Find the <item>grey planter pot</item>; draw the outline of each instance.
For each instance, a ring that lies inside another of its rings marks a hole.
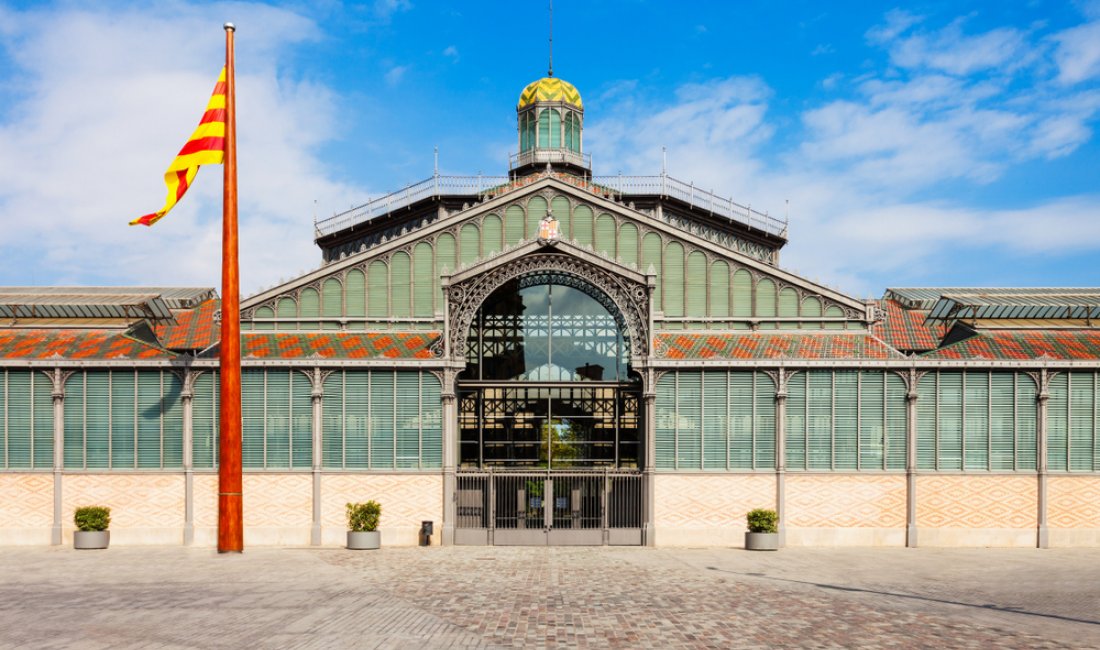
[[[778,533],[761,533],[745,532],[745,547],[747,550],[770,551],[776,551],[779,547],[779,537]]]
[[[361,532],[347,531],[347,548],[351,550],[375,550],[380,548],[380,531],[367,531]]]
[[[104,549],[108,548],[110,537],[110,531],[78,531],[74,531],[74,549]]]

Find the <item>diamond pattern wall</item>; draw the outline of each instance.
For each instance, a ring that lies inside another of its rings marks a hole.
[[[655,486],[655,526],[665,528],[733,528],[745,531],[745,516],[748,511],[757,508],[775,509],[776,505],[776,481],[774,473],[764,474],[739,474],[705,475],[662,474],[654,476]]]
[[[988,529],[1032,528],[1037,527],[1037,478],[1033,476],[918,476],[917,481],[917,527]]]
[[[419,527],[422,520],[433,520],[438,528],[442,525],[443,489],[442,476],[437,474],[330,474],[322,476],[322,487],[321,522],[323,527],[346,530],[346,503],[375,500],[382,506],[381,527]]]
[[[1100,529],[1100,476],[1049,476],[1047,486],[1048,528],[1091,528]]]
[[[785,517],[787,527],[842,527],[905,528],[906,480],[905,475],[880,475],[876,476],[787,474],[785,486],[786,508]]]
[[[244,522],[246,529],[251,527],[276,528],[310,527],[312,520],[312,477],[311,473],[285,474],[268,474],[244,474],[243,479],[243,500]]]
[[[72,519],[75,507],[95,505],[111,507],[111,530],[134,528],[159,528],[182,527],[184,523],[184,475],[132,474],[117,473],[113,474],[68,474],[62,477],[62,525],[68,529],[74,528]]]
[[[0,528],[22,528],[51,527],[53,522],[53,477],[48,474],[0,474],[0,519]]]

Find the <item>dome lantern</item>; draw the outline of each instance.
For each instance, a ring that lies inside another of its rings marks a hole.
[[[519,153],[511,157],[511,171],[517,173],[550,167],[587,175],[591,172],[590,157],[585,155],[582,148],[583,104],[580,94],[573,85],[559,78],[547,76],[528,84],[521,93],[517,104]]]

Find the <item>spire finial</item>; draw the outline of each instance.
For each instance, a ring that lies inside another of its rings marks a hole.
[[[552,0],[549,0],[549,57],[548,76],[553,78],[553,5]]]

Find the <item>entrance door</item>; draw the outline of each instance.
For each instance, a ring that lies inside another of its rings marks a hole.
[[[642,474],[634,472],[463,472],[458,475],[456,544],[532,545],[640,545],[642,541]]]
[[[622,315],[605,294],[576,277],[552,272],[536,272],[505,283],[485,300],[472,323],[465,350],[466,367],[458,379],[459,472],[456,495],[456,544],[547,545],[641,544],[643,511],[641,380],[631,367],[630,340],[625,336]]]

